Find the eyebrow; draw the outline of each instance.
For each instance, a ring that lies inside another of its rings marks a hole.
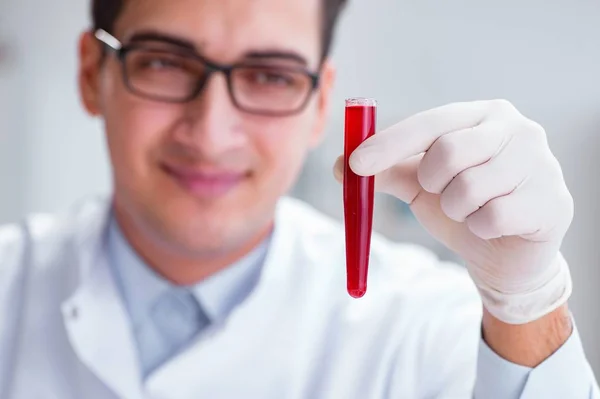
[[[166,43],[188,50],[195,51],[198,47],[191,41],[177,36],[169,35],[154,31],[142,31],[134,34],[129,38],[129,42],[134,43],[134,42],[155,41]]]
[[[308,66],[308,61],[301,55],[297,53],[292,51],[274,50],[270,50],[266,51],[255,51],[249,52],[244,55],[244,59],[256,60],[273,59],[287,60],[294,61],[304,66]]]
[[[191,41],[185,38],[163,33],[156,31],[149,30],[135,33],[128,39],[130,43],[149,41],[161,42],[173,45],[186,50],[195,51],[203,47],[203,43],[199,46],[196,45]],[[256,50],[245,53],[242,59],[249,60],[286,60],[293,61],[304,66],[308,65],[307,59],[295,51],[271,49],[272,50]]]

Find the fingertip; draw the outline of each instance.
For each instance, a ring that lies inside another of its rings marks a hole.
[[[371,176],[375,174],[372,171],[374,163],[370,158],[368,153],[366,154],[362,151],[356,151],[351,154],[349,161],[349,165],[351,169],[356,175],[363,176]]]

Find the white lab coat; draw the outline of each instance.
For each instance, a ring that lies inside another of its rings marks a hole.
[[[415,246],[394,244],[376,235],[373,240],[368,292],[364,298],[355,301],[345,291],[344,235],[342,226],[297,200],[282,199],[277,210],[276,229],[259,285],[247,300],[234,311],[224,324],[214,325],[200,335],[190,349],[175,357],[141,384],[129,321],[107,264],[103,243],[109,206],[107,201],[92,201],[61,217],[33,216],[22,224],[0,228],[0,399],[132,399],[265,398],[306,399],[453,398],[469,398],[474,382],[480,331],[481,305],[474,285],[461,267],[441,264],[430,252]]]

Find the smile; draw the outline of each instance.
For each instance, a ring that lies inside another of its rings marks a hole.
[[[163,164],[161,169],[176,181],[178,185],[195,197],[203,199],[214,199],[225,195],[239,185],[249,174],[243,172],[220,170],[210,170],[186,167]]]

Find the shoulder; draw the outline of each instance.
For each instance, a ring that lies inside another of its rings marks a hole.
[[[411,291],[438,293],[450,290],[455,291],[465,290],[473,293],[474,287],[464,267],[453,263],[440,260],[434,252],[420,245],[393,241],[380,234],[372,233],[369,275],[376,284],[391,285]],[[278,212],[280,219],[285,219],[286,224],[293,227],[294,231],[293,239],[305,254],[320,263],[320,259],[335,259],[339,262],[345,262],[345,232],[342,222],[322,213],[310,205],[296,199],[286,198],[281,203]]]
[[[76,246],[78,242],[96,229],[99,222],[105,217],[108,206],[107,200],[102,199],[93,199],[84,201],[65,212],[58,214],[31,214],[18,224],[0,226],[0,275],[5,277],[16,276],[23,273],[31,267],[33,272],[56,264],[66,256],[67,249]]]
[[[343,227],[340,222],[329,216],[319,211],[309,204],[297,199],[289,197],[285,197],[280,200],[277,208],[276,217],[276,225],[294,233],[285,235],[288,239],[292,239],[305,250],[317,249],[325,247],[343,245],[344,234]]]
[[[0,293],[8,288],[12,281],[17,279],[22,264],[25,257],[27,245],[27,236],[22,225],[13,224],[0,227]]]

